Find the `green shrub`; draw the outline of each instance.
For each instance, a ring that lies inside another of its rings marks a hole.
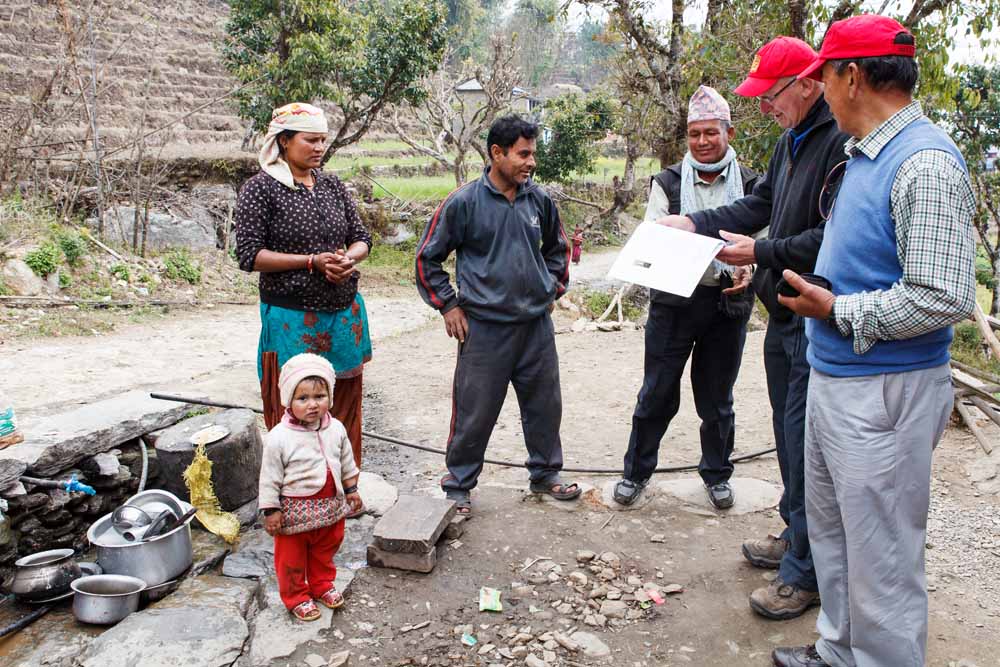
[[[24,259],[25,263],[38,275],[44,278],[55,271],[58,267],[61,260],[60,251],[58,247],[51,241],[47,241],[38,248],[28,253]]]
[[[66,273],[60,272],[58,277],[59,285],[60,289],[65,289],[69,288],[72,284],[72,278]]]
[[[609,306],[615,292],[587,291],[583,300],[583,305],[590,316],[594,319],[600,317]],[[633,321],[637,320],[642,313],[642,309],[631,303],[626,299],[622,299],[622,306],[623,317],[627,320]],[[609,314],[608,319],[617,321],[617,308]]]
[[[0,281],[0,296],[12,296],[12,291],[8,288],[4,282]]]
[[[78,264],[80,259],[85,253],[86,249],[85,242],[77,232],[69,230],[60,229],[55,232],[55,239],[68,265],[74,267]]]
[[[117,278],[126,282],[130,282],[131,279],[129,267],[122,263],[113,264],[110,269],[111,274]]]
[[[990,290],[996,289],[996,284],[994,275],[987,255],[981,246],[978,250],[975,263],[976,278],[977,282]]]
[[[163,258],[166,276],[174,280],[183,280],[193,285],[201,282],[202,270],[201,266],[194,261],[189,252],[185,249],[181,248],[168,252]]]

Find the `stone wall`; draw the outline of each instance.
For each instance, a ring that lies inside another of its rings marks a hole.
[[[228,4],[222,0],[169,0],[155,4],[130,0],[97,0],[91,13],[94,41],[93,57],[99,71],[97,93],[100,134],[108,148],[129,142],[143,125],[150,130],[176,121],[169,132],[150,138],[150,144],[167,143],[176,155],[203,155],[205,143],[239,147],[245,127],[230,103],[220,102],[194,110],[236,87],[223,66],[217,46],[223,36]],[[84,8],[91,4],[83,1],[12,0],[0,12],[0,126],[27,109],[29,100],[53,84],[44,105],[35,111],[35,126],[31,139],[41,143],[89,138],[88,116],[80,98],[79,75],[89,85],[91,49]],[[41,154],[57,152],[65,147],[39,149]],[[60,14],[60,5],[70,10],[65,17]]]

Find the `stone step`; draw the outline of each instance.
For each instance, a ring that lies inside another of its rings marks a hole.
[[[433,550],[440,536],[456,513],[455,501],[424,496],[403,494],[389,511],[385,513],[376,526],[374,532],[375,545],[380,551],[396,553],[427,554]]]

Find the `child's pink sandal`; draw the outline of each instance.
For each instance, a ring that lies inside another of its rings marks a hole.
[[[341,593],[338,592],[335,588],[331,588],[318,599],[319,602],[331,609],[336,609],[344,605],[344,599]]]
[[[320,618],[321,614],[320,611],[313,600],[308,600],[296,606],[290,610],[291,614],[301,621],[314,621]]]

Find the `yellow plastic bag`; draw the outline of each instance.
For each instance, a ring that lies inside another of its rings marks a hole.
[[[197,509],[196,517],[207,530],[221,537],[228,543],[232,544],[238,541],[240,526],[239,518],[234,514],[222,511],[211,481],[212,464],[206,454],[204,444],[197,444],[193,461],[185,471],[183,477],[190,494],[191,504]]]

